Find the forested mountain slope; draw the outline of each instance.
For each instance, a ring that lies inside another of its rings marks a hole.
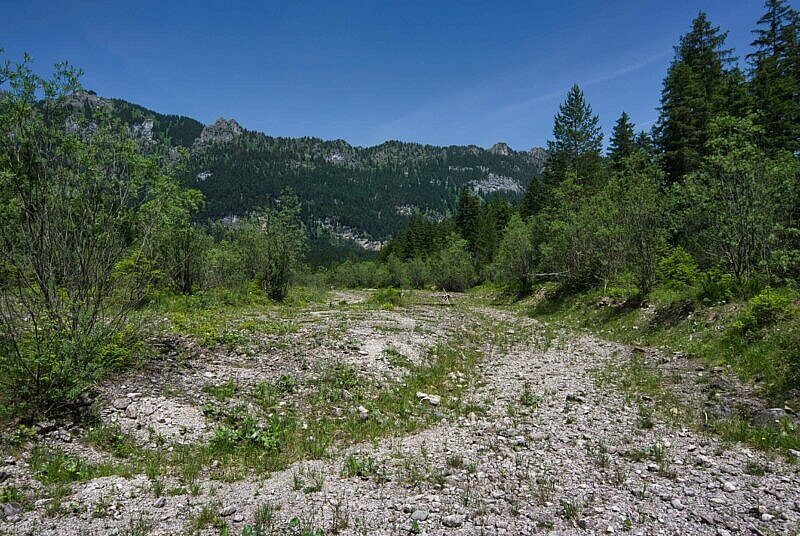
[[[482,195],[499,194],[512,199],[520,197],[532,178],[540,174],[546,154],[544,150],[514,151],[501,142],[488,149],[472,146],[441,147],[392,141],[368,148],[353,146],[343,140],[326,141],[311,137],[295,138],[274,137],[242,128],[235,120],[219,120],[207,126],[191,118],[161,114],[119,99],[104,99],[91,92],[75,96],[75,107],[90,115],[99,106],[106,106],[146,142],[163,149],[188,148],[189,159],[182,177],[186,186],[199,189],[207,197],[202,216],[215,220],[244,215],[289,186],[296,192],[303,206],[303,217],[309,226],[326,228],[336,235],[357,237],[368,246],[387,239],[403,227],[411,215],[419,213],[438,220],[453,211],[458,191],[466,185]]]

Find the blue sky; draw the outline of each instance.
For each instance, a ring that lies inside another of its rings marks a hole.
[[[45,73],[53,63],[66,59],[86,71],[82,84],[104,96],[123,98],[161,112],[187,115],[208,123],[221,116],[236,118],[244,127],[278,136],[316,136],[326,139],[342,138],[359,145],[373,145],[391,138],[439,145],[475,144],[485,147],[502,140],[519,150],[545,144],[552,131],[552,118],[571,83],[580,83],[607,132],[624,109],[641,128],[649,128],[656,118],[661,83],[676,43],[700,9],[706,11],[713,23],[729,31],[729,43],[741,57],[748,51],[752,30],[763,9],[761,0],[718,0],[701,2],[652,0],[514,2],[428,1],[191,2],[54,2],[3,0],[0,21],[0,46],[12,60],[30,52],[39,71]]]

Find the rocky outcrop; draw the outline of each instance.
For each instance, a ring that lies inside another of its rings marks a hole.
[[[203,145],[215,143],[222,143],[230,141],[242,134],[243,130],[235,119],[228,120],[220,118],[211,125],[207,125],[202,131],[194,145]]]
[[[533,147],[528,151],[530,155],[532,160],[538,164],[543,164],[547,160],[548,156],[547,150],[541,147]]]
[[[489,150],[490,153],[494,155],[506,156],[510,155],[512,151],[506,143],[502,142],[498,142],[492,146]]]

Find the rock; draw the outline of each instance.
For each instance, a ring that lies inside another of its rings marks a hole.
[[[672,499],[671,503],[670,503],[673,508],[680,511],[684,510],[685,506],[682,503],[678,498],[674,498],[676,499]]]
[[[47,434],[57,429],[57,425],[56,425],[55,421],[42,421],[33,426],[38,434],[43,435]]]
[[[789,419],[792,417],[783,408],[770,408],[759,411],[751,419],[753,424],[774,429],[781,429],[781,422],[785,419]]]
[[[0,511],[6,519],[10,519],[15,518],[21,514],[21,508],[16,505],[17,504],[11,503],[3,503],[0,507]]]
[[[442,525],[449,528],[457,528],[462,526],[464,522],[465,518],[463,515],[453,514],[454,515],[449,515],[442,518]]]
[[[737,487],[733,482],[729,481],[725,481],[724,483],[723,481],[722,487],[723,491],[728,492],[733,492],[737,491]]]
[[[220,117],[215,123],[205,126],[201,132],[200,137],[195,141],[195,145],[200,145],[212,143],[225,142],[233,140],[237,136],[241,135],[243,131],[241,127],[235,119],[226,120]]]
[[[365,420],[369,418],[369,413],[368,409],[361,405],[357,407],[357,411],[359,416],[362,420]]]
[[[788,453],[795,458],[799,460],[800,460],[800,451],[793,449],[788,449]]]
[[[490,154],[501,156],[508,156],[511,154],[511,150],[509,146],[504,142],[498,142],[493,145],[489,150]]]
[[[232,518],[232,520],[236,523],[240,523],[244,521],[244,515],[240,513],[236,513]]]
[[[567,402],[584,403],[584,398],[578,394],[570,393],[571,394],[567,394],[566,399]]]
[[[138,410],[136,406],[134,405],[129,405],[125,410],[125,416],[128,418],[132,419],[136,419],[138,415]]]
[[[420,400],[428,403],[434,406],[440,405],[441,401],[441,397],[437,395],[429,394],[421,392],[417,392],[416,397]]]
[[[411,519],[417,521],[424,521],[428,518],[429,514],[430,513],[426,510],[425,510],[418,509],[413,511],[411,515]]]
[[[131,399],[127,397],[119,397],[112,402],[112,406],[116,409],[121,410],[125,410],[131,403]]]
[[[766,522],[768,522],[775,518],[774,517],[774,516],[768,513],[763,513],[761,516],[761,521]]]
[[[10,475],[7,471],[1,470],[0,471],[0,483],[4,482],[6,480],[10,477]]]
[[[36,500],[34,504],[35,508],[40,508],[47,505],[51,503],[53,499],[51,498],[42,498],[44,499],[40,499]]]
[[[153,503],[153,507],[158,508],[162,508],[166,505],[166,501],[165,497],[158,497]]]
[[[237,508],[233,505],[229,505],[219,511],[219,516],[222,517],[228,517],[232,515],[237,512]]]

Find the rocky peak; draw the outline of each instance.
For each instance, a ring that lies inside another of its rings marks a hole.
[[[503,156],[509,156],[512,151],[506,143],[502,142],[498,142],[492,146],[489,150],[491,154]]]
[[[108,107],[109,105],[108,101],[98,96],[96,93],[84,90],[80,90],[73,93],[66,98],[66,105],[74,109],[79,109],[87,106],[93,109],[100,106],[104,106]]]
[[[544,163],[548,156],[547,150],[541,147],[533,147],[528,151],[533,161],[540,164]]]
[[[235,119],[226,120],[220,117],[217,121],[210,125],[205,126],[198,139],[198,143],[203,144],[225,142],[229,141],[242,134],[243,130]]]

